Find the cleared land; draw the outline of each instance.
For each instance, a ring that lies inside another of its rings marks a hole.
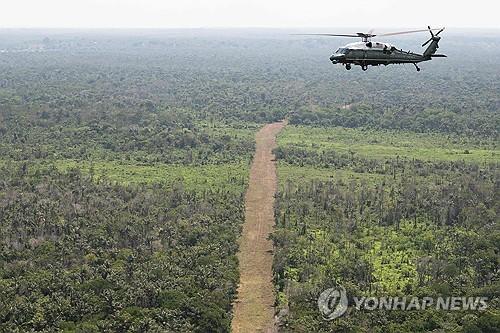
[[[256,150],[250,173],[249,185],[245,200],[245,222],[240,242],[240,251],[238,255],[240,270],[240,284],[238,290],[238,298],[234,306],[234,317],[232,323],[232,332],[272,332],[274,328],[274,312],[273,308],[274,298],[272,279],[272,243],[267,236],[272,232],[274,223],[274,196],[277,186],[276,169],[272,150],[276,145],[276,136],[285,125],[285,121],[264,126],[256,135]]]

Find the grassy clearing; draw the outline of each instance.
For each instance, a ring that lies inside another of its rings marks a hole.
[[[181,180],[186,189],[200,191],[211,189],[223,189],[240,193],[246,187],[249,167],[247,163],[242,163],[215,165],[191,166],[160,164],[152,165],[126,164],[121,162],[109,161],[103,161],[93,162],[70,160],[59,160],[55,162],[56,167],[61,170],[68,170],[74,168],[79,169],[86,173],[92,173],[98,178],[104,177],[109,180],[124,184],[158,183],[167,184],[173,184]]]
[[[212,135],[219,137],[224,136],[229,136],[235,139],[239,139],[249,141],[253,141],[255,134],[259,129],[263,125],[249,122],[224,123],[219,121],[201,121],[197,123],[199,127],[206,131],[207,134]]]
[[[254,135],[260,125],[252,123],[225,123],[218,121],[201,121],[197,123],[203,139],[210,139],[210,143],[199,143],[198,149],[191,149],[166,146],[164,151],[157,150],[149,151],[145,149],[131,149],[124,151],[116,151],[106,148],[92,140],[87,140],[81,145],[70,142],[65,142],[65,151],[53,144],[47,144],[39,145],[37,149],[48,154],[46,158],[28,160],[18,153],[20,159],[0,159],[0,167],[7,164],[18,167],[26,163],[30,170],[49,167],[53,165],[60,170],[78,169],[88,174],[92,173],[96,179],[103,178],[122,184],[148,184],[159,183],[169,185],[182,181],[184,187],[189,190],[202,191],[209,189],[217,189],[242,194],[246,189],[250,162],[253,150],[251,144],[254,140]],[[229,142],[241,143],[240,152],[233,146],[229,151],[222,145]],[[0,143],[0,151],[10,151],[21,152],[10,145]],[[68,132],[84,131],[80,128],[64,128]],[[222,147],[213,147],[219,142]],[[197,161],[191,163],[187,160],[192,159]],[[243,146],[245,142],[249,142],[248,146]]]
[[[67,171],[71,169],[77,169],[87,174],[93,174],[96,180],[104,178],[111,181],[126,185],[129,184],[162,184],[171,185],[175,183],[182,182],[184,187],[189,190],[202,191],[209,189],[221,189],[237,193],[242,193],[245,189],[248,182],[249,162],[218,164],[200,165],[192,166],[168,164],[155,164],[149,165],[118,161],[97,161],[93,162],[77,160],[63,159],[61,160],[52,160],[27,163],[29,171],[33,172],[37,169],[42,169],[54,166],[61,171]],[[0,160],[0,167],[6,166],[8,168],[21,168],[25,162]]]
[[[280,136],[278,142],[280,146],[290,145],[317,150],[333,150],[343,153],[353,152],[364,157],[377,159],[386,158],[392,158],[397,156],[424,160],[463,161],[476,163],[489,162],[500,162],[500,150],[497,142],[487,140],[439,134],[427,134],[397,131],[382,131],[363,129],[352,129],[339,127],[331,128],[323,128],[304,126],[288,126]]]
[[[282,163],[280,163],[278,167],[278,175],[280,187],[281,187],[288,181],[289,181],[295,184],[299,184],[313,180],[327,181],[329,180],[336,181],[341,180],[347,183],[351,181],[360,181],[364,179],[370,184],[382,181],[388,175],[384,175],[369,173],[359,173],[348,170],[321,168],[317,168],[309,166],[299,166]]]

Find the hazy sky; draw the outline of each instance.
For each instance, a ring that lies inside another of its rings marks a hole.
[[[424,27],[428,24],[435,26],[493,28],[499,28],[500,0],[420,0],[414,1],[392,0],[350,0],[346,1],[324,0],[160,0],[2,0],[2,7],[0,13],[0,27],[43,27],[100,28],[147,27],[151,28],[176,27],[373,27]]]

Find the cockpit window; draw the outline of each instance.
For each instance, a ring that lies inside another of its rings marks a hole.
[[[346,48],[340,48],[334,53],[340,54],[344,54],[348,53],[348,49]]]

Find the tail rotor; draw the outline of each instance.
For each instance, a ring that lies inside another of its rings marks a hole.
[[[428,43],[434,40],[435,41],[439,41],[441,37],[437,36],[445,29],[444,27],[439,30],[435,35],[433,32],[433,28],[432,30],[430,26],[428,26],[428,29],[432,37],[423,44],[422,43],[422,47],[426,46]]]

